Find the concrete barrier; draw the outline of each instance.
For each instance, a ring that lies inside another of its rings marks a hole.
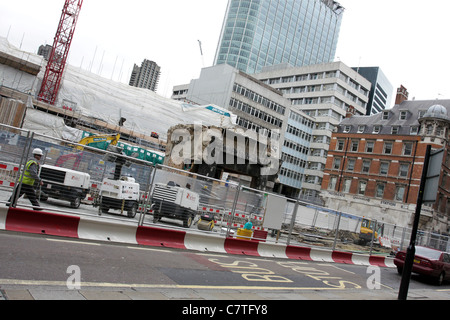
[[[348,264],[354,264],[352,260],[352,255],[354,255],[350,252],[345,252],[335,251],[333,252],[332,253],[332,260],[337,263]]]
[[[45,212],[15,208],[9,208],[6,219],[4,230],[38,234],[43,234],[68,237],[73,238],[78,238],[78,227],[80,218],[76,216],[54,214]]]
[[[227,253],[225,249],[225,238],[209,234],[190,233],[186,233],[184,240],[184,245],[188,250],[192,250],[206,252]]]
[[[394,268],[393,259],[382,256],[372,256],[347,252],[334,251],[316,248],[291,246],[264,242],[219,237],[213,234],[193,232],[144,226],[138,226],[134,223],[128,223],[90,218],[69,215],[65,215],[22,209],[2,207],[0,211],[0,230],[23,232],[92,240],[107,241],[157,247],[162,247],[229,254],[311,261],[386,267]]]
[[[286,246],[284,245],[275,244],[271,243],[261,242],[258,245],[258,254],[262,257],[271,257],[278,258],[287,259],[288,257],[286,253]]]
[[[352,255],[352,263],[356,265],[370,265],[369,262],[370,256],[368,255],[366,255],[354,253]]]
[[[244,240],[232,238],[226,238],[225,241],[224,248],[225,246],[225,251],[230,254],[243,255],[255,256],[259,256],[258,249],[259,242],[248,240]]]
[[[78,235],[80,239],[84,239],[117,242],[122,243],[137,244],[136,236],[137,228],[137,224],[124,224],[120,222],[112,221],[100,221],[83,217],[80,221],[78,229]]]
[[[310,254],[312,261],[324,262],[328,262],[331,263],[335,262],[332,257],[334,251],[322,249],[312,248]]]
[[[286,249],[286,254],[289,259],[300,260],[312,261],[311,254],[310,256],[311,248],[307,247],[287,246]]]
[[[8,210],[10,208],[6,207],[0,207],[0,230],[5,230],[6,228],[6,221]]]
[[[184,243],[186,232],[177,230],[164,229],[152,227],[141,226],[137,228],[136,236],[136,240],[138,244],[143,245],[161,247],[165,247],[182,249],[186,249]]]

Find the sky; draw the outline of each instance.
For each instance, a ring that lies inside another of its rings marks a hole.
[[[108,0],[84,0],[70,52],[69,64],[100,75],[108,79],[128,83],[134,63],[140,65],[144,59],[154,60],[161,68],[161,76],[157,93],[169,98],[174,85],[185,84],[200,76],[201,68],[212,66],[228,0],[130,0],[126,1]],[[411,99],[421,100],[438,99],[450,99],[450,65],[448,32],[450,28],[450,20],[447,16],[450,11],[450,0],[339,0],[345,10],[335,59],[351,67],[379,67],[393,85],[395,91],[401,84],[407,88]],[[47,0],[43,1],[29,0],[0,0],[0,37],[5,37],[13,45],[25,51],[36,53],[41,44],[52,44],[65,0]],[[199,40],[203,52],[201,56]]]

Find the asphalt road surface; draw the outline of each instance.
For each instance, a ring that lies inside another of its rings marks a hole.
[[[94,298],[101,299],[109,299],[108,292],[114,291],[118,292],[129,291],[149,294],[145,298],[218,299],[222,300],[237,299],[351,299],[369,298],[383,299],[396,297],[401,278],[393,268],[376,268],[362,266],[298,261],[283,259],[273,259],[206,253],[191,251],[88,241],[0,231],[0,289],[7,298],[8,293],[20,289],[26,289],[30,292],[45,292],[45,288],[57,287],[61,290],[77,289],[73,292],[85,291],[84,297],[94,290],[100,290]],[[440,287],[435,286],[430,280],[413,275],[410,286],[410,292],[432,292],[436,298],[450,299],[450,284],[446,283]],[[58,300],[58,295],[49,298]]]

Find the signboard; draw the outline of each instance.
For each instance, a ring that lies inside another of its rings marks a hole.
[[[282,225],[283,216],[285,212],[287,203],[287,199],[286,198],[268,194],[267,197],[266,207],[263,225],[263,227],[271,229],[280,230]]]
[[[429,166],[427,174],[426,181],[423,198],[423,203],[433,203],[436,201],[438,190],[439,181],[443,160],[444,153],[444,149],[442,149],[431,152]]]

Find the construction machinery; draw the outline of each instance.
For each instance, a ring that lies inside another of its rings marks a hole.
[[[77,170],[81,162],[83,155],[84,146],[86,146],[92,143],[110,142],[110,145],[116,146],[121,138],[120,134],[114,134],[110,135],[94,135],[83,138],[78,143],[74,148],[76,152],[60,156],[56,161],[55,167],[63,167],[64,163],[73,159],[74,159],[74,163],[71,169]]]
[[[80,11],[82,6],[83,0],[65,0],[65,2],[60,20],[54,40],[52,48],[38,97],[38,100],[54,105],[56,101],[63,76],[70,48],[73,38]]]
[[[183,227],[188,228],[190,227],[197,213],[200,195],[190,190],[190,185],[184,188],[172,181],[171,181],[166,184],[160,183],[155,183],[153,190],[153,213],[154,219],[152,220],[156,223],[163,217],[180,220],[183,220]]]
[[[198,222],[197,223],[198,230],[211,231],[214,229],[215,223],[215,215],[210,213],[203,213],[200,218]]]
[[[369,243],[373,240],[378,241],[379,230],[378,229],[379,225],[378,225],[376,220],[366,219],[368,218],[363,218],[361,224],[360,232],[359,237],[359,242],[361,245],[365,245]]]
[[[40,200],[47,201],[49,197],[57,199],[69,201],[72,208],[79,208],[82,199],[84,199],[88,193],[90,188],[90,175],[86,173],[48,165],[43,165],[40,169],[40,176],[44,184],[39,188]]]
[[[134,178],[121,176],[123,165],[128,166],[132,164],[122,155],[122,149],[113,145],[109,145],[107,150],[113,153],[106,154],[105,161],[111,162],[115,162],[115,169],[113,178],[107,178],[103,179],[102,184],[100,188],[99,197],[94,204],[99,206],[99,214],[104,213],[108,213],[110,209],[120,210],[121,215],[126,211],[128,218],[135,218],[139,206],[140,184],[136,183]]]

